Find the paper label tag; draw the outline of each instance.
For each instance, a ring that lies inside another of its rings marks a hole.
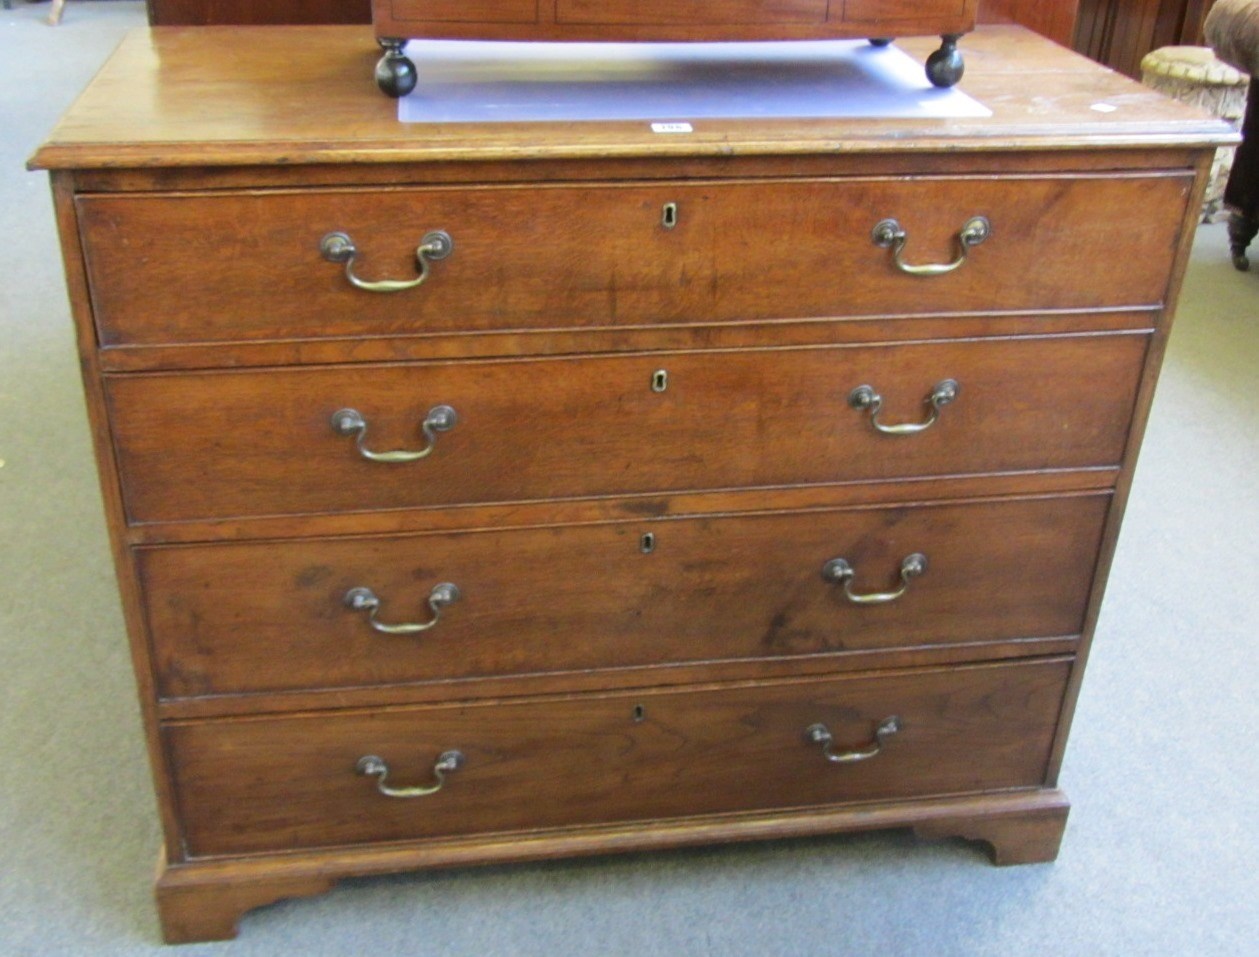
[[[652,131],[656,133],[692,133],[693,129],[691,124],[684,122],[674,122],[668,123],[652,122],[651,127]]]

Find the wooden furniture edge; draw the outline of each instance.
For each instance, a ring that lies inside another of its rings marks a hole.
[[[1198,147],[1172,145],[1165,148],[1097,150],[1027,149],[1012,153],[961,153],[948,149],[924,153],[847,153],[741,156],[674,157],[665,165],[644,157],[584,159],[540,158],[503,161],[473,160],[444,163],[327,164],[149,168],[77,168],[72,172],[76,191],[117,193],[231,189],[384,187],[391,188],[479,185],[572,183],[637,180],[642,182],[711,179],[776,179],[921,176],[923,158],[932,165],[932,177],[955,176],[1081,174],[1128,176],[1192,171]]]
[[[795,142],[775,139],[749,140],[733,146],[721,132],[707,136],[698,136],[685,143],[649,147],[637,142],[596,141],[550,153],[542,147],[501,148],[497,153],[437,145],[401,147],[394,141],[363,141],[351,147],[320,146],[302,150],[280,166],[356,164],[361,165],[428,162],[479,161],[496,157],[506,161],[524,159],[642,159],[649,155],[680,158],[785,157],[822,153],[841,155],[889,152],[887,139],[861,138]],[[1117,132],[1081,134],[1068,142],[1046,144],[1044,136],[1031,129],[1024,135],[958,137],[918,133],[912,138],[925,150],[958,153],[1019,151],[1034,147],[1043,151],[1073,152],[1081,148],[1135,150],[1184,147],[1193,149],[1237,145],[1240,135],[1223,125],[1204,123],[1156,133]],[[224,141],[211,150],[183,154],[176,145],[128,144],[50,144],[41,148],[27,163],[28,170],[204,167],[208,165],[275,165],[274,151],[255,149],[244,143]]]
[[[1018,27],[989,26],[973,32],[975,53],[982,55],[1001,42],[1032,44],[1047,58],[1040,70],[1024,59],[1023,81],[1036,74],[1072,77],[1073,121],[1060,120],[1051,132],[1033,115],[1006,116],[995,133],[982,120],[890,121],[892,134],[872,132],[866,124],[824,119],[788,119],[762,123],[753,131],[733,120],[701,120],[688,136],[661,139],[643,122],[580,124],[581,136],[548,137],[544,131],[560,128],[571,132],[573,123],[436,124],[417,137],[383,108],[348,135],[331,140],[313,136],[299,125],[279,131],[278,138],[260,145],[245,131],[225,129],[210,138],[193,141],[181,125],[167,126],[160,137],[153,136],[157,116],[140,113],[128,119],[138,133],[126,136],[90,120],[104,93],[132,71],[151,72],[153,61],[176,58],[192,36],[224,43],[248,34],[229,27],[143,28],[132,33],[27,164],[32,169],[96,169],[271,165],[283,167],[330,163],[363,166],[389,163],[665,157],[708,158],[747,156],[860,153],[894,155],[912,141],[915,151],[966,152],[1096,148],[1142,149],[1177,146],[1199,148],[1238,142],[1237,133],[1226,123],[1109,72]],[[368,27],[291,27],[289,36],[343,44],[362,43],[362,57],[340,58],[332,65],[349,77],[362,68],[364,81],[370,83],[370,62],[378,52]],[[1156,117],[1100,120],[1088,104],[1111,97],[1157,105]],[[970,94],[999,108],[1010,77],[1003,73],[985,73],[976,66],[970,78]],[[286,64],[282,82],[300,83],[295,64]],[[301,68],[311,72],[316,52],[307,54]],[[253,83],[278,82],[274,77],[253,77]],[[229,96],[233,88],[220,83],[219,94]],[[906,51],[923,52],[911,41]],[[261,42],[256,32],[246,46]]]
[[[89,428],[92,435],[96,470],[104,510],[112,558],[121,597],[121,607],[137,691],[150,769],[163,836],[169,844],[181,834],[174,811],[175,798],[159,733],[156,678],[149,664],[148,632],[140,587],[126,535],[126,520],[104,395],[85,262],[74,206],[74,193],[69,174],[54,172],[51,177],[51,191],[65,273],[70,310],[73,318]]]
[[[1061,768],[1077,702],[1111,570],[1121,528],[1163,360],[1201,211],[1213,157],[1209,152],[1198,159],[1196,183],[1187,201],[1181,233],[1164,299],[1164,312],[1147,347],[1146,359],[1134,408],[1126,447],[1094,572],[1094,583],[1085,617],[1080,646],[1070,675],[1051,756],[1047,782],[1055,786]]]
[[[990,844],[996,865],[1053,861],[1056,856],[1069,811],[1067,796],[1055,788],[766,813],[717,815],[668,821],[596,826],[557,831],[503,834],[435,840],[370,848],[342,848],[258,857],[159,864],[156,897],[165,941],[169,943],[234,939],[240,918],[248,911],[287,898],[318,895],[346,877],[386,874],[424,868],[507,863],[699,845],[721,841],[750,841],[909,827],[924,840],[958,837]]]
[[[159,699],[156,712],[163,723],[262,715],[279,715],[335,709],[358,709],[379,706],[437,705],[476,698],[538,697],[573,692],[595,693],[605,690],[609,681],[626,690],[660,690],[692,684],[698,680],[726,684],[828,676],[839,677],[889,668],[918,669],[986,664],[998,659],[1009,664],[1074,654],[1080,642],[1079,635],[1052,635],[939,645],[920,645],[796,656],[695,661],[584,671],[555,671],[365,686],[314,688],[292,691],[241,692]]]

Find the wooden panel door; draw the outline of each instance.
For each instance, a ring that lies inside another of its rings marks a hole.
[[[1134,77],[1139,77],[1141,59],[1152,50],[1171,45],[1193,45],[1202,43],[1202,24],[1215,0],[1081,0],[1076,49],[1103,64]]]

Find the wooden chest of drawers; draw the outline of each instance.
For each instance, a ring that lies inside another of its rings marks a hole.
[[[971,90],[995,115],[971,121],[715,121],[677,139],[636,124],[406,128],[355,74],[373,56],[368,29],[291,31],[291,58],[276,64],[274,33],[208,29],[133,34],[35,158],[52,176],[96,444],[166,841],[156,888],[170,941],[231,937],[241,912],[279,898],[319,892],[343,876],[413,868],[893,826],[988,840],[1001,863],[1052,860],[1068,813],[1056,777],[1213,146],[1228,129],[1014,29],[980,32]],[[291,111],[314,87],[322,112]]]

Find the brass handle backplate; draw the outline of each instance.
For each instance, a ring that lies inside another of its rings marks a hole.
[[[433,784],[408,787],[391,787],[386,783],[390,770],[386,762],[377,755],[365,755],[358,760],[356,767],[357,773],[364,776],[375,777],[377,789],[382,795],[392,798],[413,798],[431,795],[441,790],[445,783],[446,775],[461,768],[465,761],[464,755],[459,750],[448,750],[440,754],[433,766],[433,773],[435,780]]]
[[[356,587],[347,591],[343,599],[345,606],[355,611],[367,611],[370,625],[376,631],[391,635],[406,635],[419,633],[429,630],[438,624],[443,608],[459,600],[461,593],[454,583],[441,583],[433,587],[428,598],[428,604],[433,616],[427,622],[413,623],[387,624],[376,619],[382,602],[370,588]]]
[[[893,218],[881,220],[872,230],[872,240],[876,246],[892,249],[893,262],[897,269],[906,274],[925,277],[937,276],[949,273],[961,267],[966,261],[970,248],[980,245],[991,235],[991,224],[985,216],[975,216],[967,221],[957,235],[958,254],[951,263],[914,265],[906,263],[903,259],[903,253],[908,240],[907,231]]]
[[[346,277],[352,285],[361,290],[377,293],[396,293],[417,287],[426,281],[429,275],[431,262],[447,258],[453,251],[453,240],[446,231],[437,230],[425,234],[415,252],[419,273],[414,279],[400,280],[364,280],[355,274],[354,265],[359,253],[356,245],[349,235],[339,231],[326,234],[320,241],[320,253],[325,260],[336,263],[344,264]]]
[[[913,553],[903,559],[900,568],[901,585],[891,592],[859,593],[853,591],[853,584],[857,572],[850,562],[841,557],[832,559],[825,563],[822,570],[823,578],[829,582],[842,583],[846,598],[851,602],[857,604],[880,604],[892,602],[902,597],[906,592],[912,579],[921,576],[927,569],[927,557],[920,553]]]
[[[377,462],[394,463],[405,463],[425,458],[433,452],[438,433],[452,430],[459,420],[455,410],[446,404],[431,408],[420,426],[426,441],[425,447],[417,451],[405,450],[374,452],[365,447],[364,442],[368,424],[363,415],[353,408],[341,409],[334,413],[331,420],[332,430],[339,435],[354,435],[359,453],[366,459]]]
[[[928,417],[922,422],[891,425],[880,423],[878,417],[883,401],[882,397],[872,386],[864,384],[853,389],[847,401],[852,409],[869,412],[871,423],[878,432],[888,435],[908,435],[922,432],[934,425],[938,418],[942,407],[956,400],[960,392],[960,385],[954,378],[939,381],[923,401],[929,408]]]
[[[853,750],[838,752],[834,751],[834,737],[825,724],[815,724],[806,729],[806,737],[809,742],[822,745],[822,751],[827,760],[834,763],[855,763],[873,758],[881,752],[887,739],[902,730],[900,718],[894,715],[883,720],[877,727],[874,733],[874,739],[869,745]]]

